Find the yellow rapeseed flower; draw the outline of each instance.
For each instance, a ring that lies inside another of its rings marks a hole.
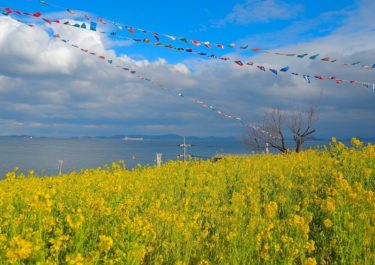
[[[333,225],[332,221],[329,219],[325,219],[324,222],[323,221],[325,227],[328,228],[332,227]]]

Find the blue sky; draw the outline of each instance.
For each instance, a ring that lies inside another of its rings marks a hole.
[[[28,134],[54,136],[87,135],[105,135],[135,133],[150,134],[174,133],[196,135],[240,136],[245,132],[236,122],[220,118],[208,111],[163,91],[152,85],[135,79],[52,39],[47,33],[44,25],[31,29],[9,17],[0,17],[0,124],[3,128],[2,134]],[[268,49],[274,52],[302,52],[326,54],[344,62],[362,61],[369,64],[375,63],[374,30],[372,15],[375,11],[375,4],[370,0],[351,1],[347,0],[329,1],[246,0],[230,1],[76,1],[48,1],[50,6],[42,6],[35,0],[2,1],[0,5],[31,12],[40,11],[47,17],[80,21],[78,17],[72,16],[51,4],[86,12],[92,15],[157,32],[196,40],[227,44],[232,42]],[[354,135],[367,137],[375,135],[374,104],[374,94],[369,90],[348,84],[338,85],[331,82],[314,80],[311,85],[289,75],[275,77],[271,74],[237,67],[227,63],[203,59],[187,53],[174,51],[150,45],[121,42],[116,38],[67,27],[54,25],[48,29],[65,37],[85,48],[90,49],[129,64],[140,73],[160,82],[167,87],[212,104],[229,113],[241,116],[247,121],[256,122],[261,121],[263,112],[276,107],[290,112],[302,109],[312,103],[319,105],[318,137],[349,137]],[[344,67],[340,65],[254,53],[250,51],[211,49],[218,55],[245,61],[251,60],[270,67],[290,66],[294,71],[312,74],[333,75],[350,80],[354,79],[375,83],[373,72],[354,67]],[[118,33],[124,37],[146,37],[141,33],[131,35],[126,31]],[[182,45],[163,39],[164,44]],[[194,49],[209,52],[202,46]]]
[[[261,4],[269,0],[229,1],[183,1],[118,1],[112,0],[104,1],[60,1],[56,0],[46,2],[59,6],[87,12],[91,14],[118,22],[140,27],[160,33],[171,34],[175,36],[183,36],[190,39],[207,40],[219,43],[227,43],[238,42],[254,44],[268,49],[282,47],[288,44],[293,44],[329,34],[342,24],[348,13],[356,9],[359,5],[354,1],[350,0],[330,1],[273,1],[277,7],[286,8],[281,10],[282,14],[269,14],[266,9],[264,14],[252,14],[253,6]],[[175,53],[147,45],[133,45],[125,48],[114,47],[119,54],[125,53],[139,59],[143,57],[150,60],[165,57],[173,63],[190,56],[183,53]],[[33,11],[37,10],[45,13],[61,11],[58,7],[40,5],[38,0],[25,0],[23,1],[7,1],[13,6],[20,9]],[[294,36],[290,37],[277,39],[266,37],[262,39],[261,36],[268,35],[288,28],[295,29]],[[238,13],[240,7],[248,13],[243,14],[249,19],[242,19]],[[297,31],[301,25],[305,27]],[[255,44],[251,39],[257,40]],[[137,36],[142,37],[142,33]]]

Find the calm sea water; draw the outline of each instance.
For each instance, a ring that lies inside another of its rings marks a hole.
[[[94,168],[108,164],[115,161],[124,160],[128,168],[134,167],[138,163],[145,165],[155,165],[156,153],[162,153],[162,161],[175,160],[181,152],[181,148],[177,146],[183,140],[155,140],[133,141],[124,141],[120,139],[24,139],[8,138],[6,139],[0,139],[0,179],[7,172],[11,171],[14,167],[19,166],[21,172],[26,172],[31,169],[35,170],[38,175],[56,175],[58,172],[58,161],[63,159],[63,172],[77,171],[84,168]],[[188,149],[188,152],[196,157],[209,158],[218,153],[228,153],[239,154],[252,152],[239,140],[201,140],[194,139],[187,141],[194,145]]]

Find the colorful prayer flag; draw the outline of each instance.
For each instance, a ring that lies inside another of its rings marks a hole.
[[[42,14],[40,12],[36,12],[32,15],[37,18],[41,17]]]
[[[103,19],[99,17],[96,19],[103,24],[107,24],[104,19]]]
[[[72,15],[76,15],[76,12],[72,11],[74,10],[68,9],[67,8],[67,12],[71,14]]]
[[[202,44],[200,42],[195,40],[191,40],[191,43],[196,46],[200,46]]]
[[[90,25],[90,30],[95,31],[96,31],[97,25],[95,22],[91,22]]]
[[[210,42],[207,41],[205,42],[202,43],[208,48],[211,48]]]
[[[269,69],[270,71],[276,75],[278,75],[278,73],[276,69]]]
[[[310,84],[311,83],[310,76],[308,75],[303,75],[303,78]]]
[[[302,55],[297,55],[298,58],[303,58],[309,54],[300,54]]]
[[[176,37],[169,35],[163,35],[166,37],[174,41],[175,39],[176,41]]]
[[[236,64],[240,66],[244,66],[243,65],[242,61],[235,61]]]
[[[126,27],[126,29],[127,29],[129,33],[134,34],[134,28],[132,27]]]
[[[287,66],[285,67],[280,69],[280,71],[285,72],[287,72],[289,70],[289,66]]]

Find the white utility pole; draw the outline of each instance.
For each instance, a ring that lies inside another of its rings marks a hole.
[[[191,147],[193,145],[189,144],[186,144],[186,140],[184,136],[184,141],[183,143],[178,145],[179,146],[182,148],[182,155],[180,155],[180,159],[182,156],[183,161],[187,161],[188,160],[187,147]]]

